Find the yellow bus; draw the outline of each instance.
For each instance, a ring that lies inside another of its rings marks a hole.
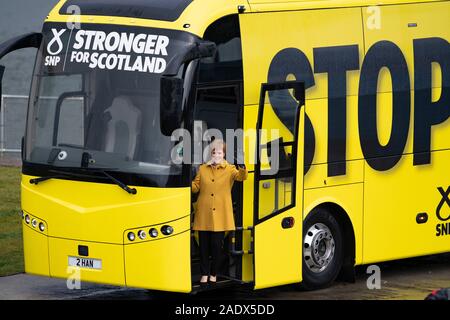
[[[25,34],[0,45],[0,58],[12,51],[29,47],[38,48],[30,95],[26,131],[22,145],[23,169],[21,187],[25,272],[67,279],[77,267],[82,281],[185,293],[199,291],[199,253],[196,234],[191,229],[196,204],[190,188],[197,165],[172,160],[173,149],[180,158],[195,156],[169,134],[177,128],[203,136],[212,127],[225,136],[226,129],[242,129],[245,135],[232,147],[238,156],[241,142],[249,175],[245,182],[236,182],[232,191],[237,231],[226,234],[220,284],[249,284],[255,289],[298,283],[309,289],[328,287],[335,279],[354,280],[354,266],[450,251],[450,11],[450,2],[429,0],[308,0],[196,0],[127,0],[61,0],[50,12],[40,33]]]

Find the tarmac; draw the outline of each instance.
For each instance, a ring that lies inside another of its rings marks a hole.
[[[180,298],[191,300],[221,300],[225,299],[236,300],[256,299],[267,300],[408,300],[423,300],[432,290],[450,287],[450,254],[444,254],[403,260],[378,264],[380,275],[378,284],[373,276],[374,272],[366,266],[356,267],[356,283],[337,282],[327,289],[312,291],[301,291],[294,285],[290,285],[254,291],[250,286],[238,286],[201,292],[193,295],[163,293],[140,289],[120,287],[82,282],[79,289],[68,289],[66,279],[56,279],[25,274],[18,274],[4,277],[0,277],[0,300],[69,300],[73,299],[106,300],[151,300],[163,297]]]

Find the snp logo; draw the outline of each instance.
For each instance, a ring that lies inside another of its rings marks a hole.
[[[57,66],[61,60],[60,56],[59,55],[63,49],[63,43],[61,39],[61,37],[67,29],[62,29],[58,31],[57,29],[51,29],[53,36],[53,37],[49,42],[47,45],[47,52],[49,55],[45,57],[45,66]]]
[[[441,199],[436,209],[436,217],[440,220],[436,227],[436,236],[446,236],[450,235],[450,186],[448,186],[445,191],[443,187],[437,187],[440,194]],[[446,206],[443,205],[446,204]]]

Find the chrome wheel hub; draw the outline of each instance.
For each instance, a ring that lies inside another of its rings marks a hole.
[[[305,263],[310,270],[315,273],[319,273],[325,270],[329,266],[333,259],[335,252],[335,242],[332,234],[328,227],[321,223],[316,223],[309,228],[306,233],[304,239],[304,244],[303,255]]]

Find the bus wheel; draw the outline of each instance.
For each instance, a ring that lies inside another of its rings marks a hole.
[[[304,224],[303,235],[303,281],[301,285],[302,289],[311,290],[318,289],[330,286],[332,282],[336,279],[341,269],[343,261],[343,249],[342,232],[339,223],[329,211],[323,208],[318,208],[311,212]]]

